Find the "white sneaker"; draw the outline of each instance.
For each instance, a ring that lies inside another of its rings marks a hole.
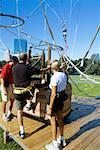
[[[60,137],[58,138],[57,139],[58,144],[63,145],[61,146],[66,146],[66,141],[65,140],[61,140]]]
[[[2,117],[2,118],[4,122],[8,122],[9,121],[9,117],[5,116]]]
[[[46,150],[60,150],[58,144],[56,147],[53,143],[53,142],[49,144],[48,144],[44,147],[46,147]]]

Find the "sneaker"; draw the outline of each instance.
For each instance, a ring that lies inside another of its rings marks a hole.
[[[59,144],[62,146],[66,146],[66,141],[64,140],[59,139],[61,138],[57,138],[58,145]]]
[[[13,119],[14,115],[14,114],[11,113],[10,115],[7,115],[8,120],[11,121]]]
[[[10,121],[9,118],[10,117],[4,116],[2,118],[4,122],[6,122]]]
[[[51,144],[48,144],[44,147],[46,147],[46,150],[60,150],[58,144],[56,147],[53,143],[49,143]]]
[[[26,110],[27,111],[31,111],[29,110],[33,109],[33,104],[30,104],[30,106],[25,105],[27,106],[25,106]]]
[[[23,140],[25,137],[25,133],[23,133],[21,134],[19,130],[19,135]]]

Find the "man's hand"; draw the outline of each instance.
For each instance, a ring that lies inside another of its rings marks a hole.
[[[3,88],[3,91],[4,95],[7,95],[7,92],[5,88]]]
[[[47,65],[47,69],[50,70],[51,69],[51,65]]]
[[[51,116],[52,110],[49,106],[49,109],[46,115],[46,118],[51,119]]]

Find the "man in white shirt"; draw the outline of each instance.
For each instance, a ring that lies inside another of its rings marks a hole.
[[[66,144],[66,142],[65,142],[63,134],[64,130],[64,124],[62,115],[63,105],[65,90],[67,82],[67,78],[66,74],[62,72],[58,72],[59,67],[58,62],[57,60],[53,62],[51,66],[52,72],[53,72],[53,76],[51,78],[50,84],[49,86],[51,90],[50,103],[48,113],[47,113],[49,117],[51,122],[52,132],[52,140],[53,140],[51,144],[46,145],[46,149],[49,150],[59,150],[59,146],[61,143],[64,147]],[[58,123],[60,131],[60,136],[57,140],[57,120],[58,122]]]

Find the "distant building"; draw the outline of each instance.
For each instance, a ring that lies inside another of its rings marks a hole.
[[[25,39],[14,39],[14,52],[15,54],[19,54],[21,52],[25,52],[26,54],[27,50],[27,40]]]

